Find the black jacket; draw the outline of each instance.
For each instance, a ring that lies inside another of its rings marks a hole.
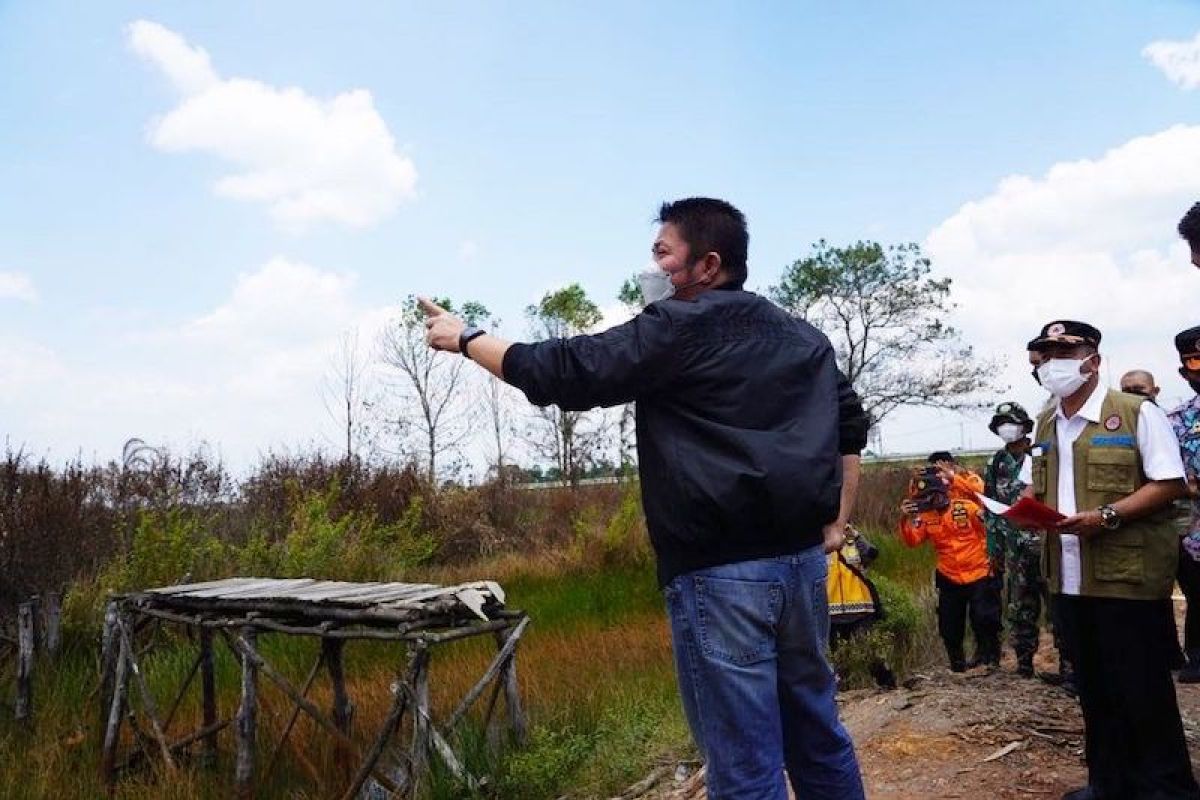
[[[822,542],[822,527],[838,516],[841,483],[840,454],[857,454],[865,444],[867,423],[858,397],[838,370],[831,345],[823,334],[756,294],[734,289],[705,292],[691,302],[673,299],[653,303],[631,321],[596,335],[512,345],[503,361],[503,377],[537,405],[555,404],[572,411],[636,401],[637,444],[644,510],[663,586],[676,575],[709,566],[793,553]]]

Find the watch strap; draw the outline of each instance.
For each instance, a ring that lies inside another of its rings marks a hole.
[[[465,357],[469,359],[471,358],[468,351],[469,342],[485,334],[487,332],[475,326],[468,326],[461,333],[459,339],[459,345],[460,353]]]

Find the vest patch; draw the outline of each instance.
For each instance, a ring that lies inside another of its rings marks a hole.
[[[1093,436],[1090,442],[1092,446],[1107,447],[1135,447],[1135,438],[1131,435],[1113,435],[1111,436]]]
[[[1117,431],[1121,426],[1121,417],[1117,414],[1113,414],[1104,420],[1104,428],[1109,431]]]

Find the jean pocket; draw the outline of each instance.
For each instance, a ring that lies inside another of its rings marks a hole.
[[[748,665],[774,657],[775,651],[776,628],[783,602],[783,586],[777,582],[753,581],[707,577],[696,577],[695,585],[700,644],[705,656],[736,665]]]

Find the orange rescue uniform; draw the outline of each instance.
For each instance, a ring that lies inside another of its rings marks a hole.
[[[903,514],[900,521],[900,537],[907,546],[916,547],[927,539],[933,543],[937,558],[937,570],[947,579],[956,584],[967,584],[988,577],[991,571],[986,544],[986,531],[982,508],[975,493],[982,493],[984,488],[982,477],[971,473],[955,475],[949,490],[949,506],[941,510],[928,510],[915,515]]]

